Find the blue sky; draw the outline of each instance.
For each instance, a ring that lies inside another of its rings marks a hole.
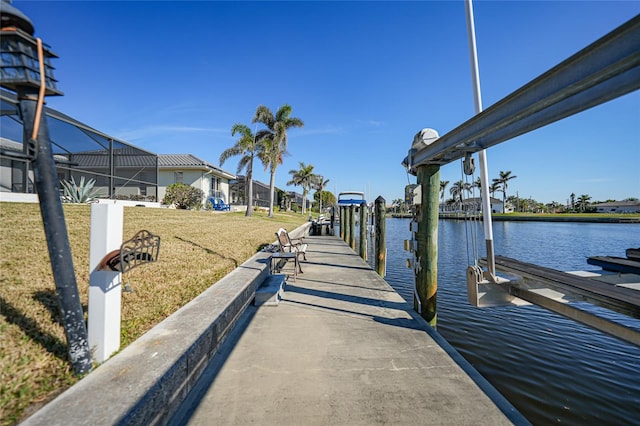
[[[286,103],[293,106],[293,116],[303,119],[305,127],[289,131],[289,153],[277,171],[276,186],[283,188],[300,161],[316,166],[314,171],[329,180],[328,191],[361,190],[371,199],[381,195],[389,202],[402,197],[405,184],[416,182],[401,165],[416,132],[430,126],[442,135],[473,116],[474,111],[463,1],[366,2],[68,1],[14,0],[13,4],[33,20],[37,34],[61,57],[53,62],[63,97],[48,97],[48,105],[106,133],[156,153],[190,153],[217,165],[220,153],[235,142],[229,131],[235,122],[249,124],[258,105],[263,104],[274,110]],[[592,200],[640,198],[640,92],[636,92],[487,150],[490,179],[509,169],[517,178],[509,182],[508,195],[565,203],[571,193],[591,195]],[[474,1],[474,9],[483,103],[486,108],[639,13],[639,1],[499,1]],[[458,161],[441,168],[441,179],[453,182],[462,179]],[[256,164],[256,178],[268,184],[269,177],[260,164]],[[224,169],[235,173],[237,161],[234,157],[223,164]]]

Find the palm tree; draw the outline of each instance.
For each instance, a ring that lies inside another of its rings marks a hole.
[[[330,179],[324,180],[324,177],[320,175],[316,175],[315,178],[314,184],[314,188],[319,195],[318,199],[319,205],[319,214],[322,215],[322,194],[326,186],[329,183]]]
[[[299,169],[297,170],[293,169],[288,172],[291,176],[291,180],[286,184],[289,185],[300,186],[303,190],[303,195],[302,214],[306,214],[307,195],[316,177],[313,173],[314,166],[310,164],[308,166],[303,162],[299,162]]]
[[[252,122],[264,124],[267,128],[259,131],[256,135],[256,139],[265,146],[265,151],[261,158],[266,169],[269,166],[271,175],[270,184],[270,196],[269,217],[273,217],[273,208],[275,181],[275,173],[279,164],[282,164],[282,158],[287,152],[287,130],[293,127],[303,127],[304,123],[298,118],[290,117],[292,109],[290,105],[286,104],[279,108],[274,116],[270,109],[263,105],[258,106]]]
[[[259,151],[257,155],[264,167],[265,171],[269,168],[270,176],[270,191],[269,212],[268,216],[272,218],[273,216],[273,208],[275,188],[275,173],[278,166],[283,163],[282,157],[288,153],[282,150],[282,145],[270,138],[263,136],[259,141]]]
[[[571,193],[570,196],[571,210],[573,211],[575,208],[575,197],[576,197],[575,193]]]
[[[493,183],[491,184],[489,188],[489,192],[491,195],[491,197],[495,197],[495,192],[497,192],[501,190],[501,187],[500,182],[497,181],[497,179],[493,179]]]
[[[441,202],[444,202],[444,197],[447,185],[449,184],[449,181],[447,180],[445,181],[440,181],[440,188],[441,198]]]
[[[507,182],[512,179],[516,178],[518,176],[511,176],[512,171],[499,171],[500,177],[501,178],[495,179],[495,181],[500,182],[502,186],[503,198],[503,213],[505,212],[507,192]]]
[[[392,202],[392,206],[394,207],[395,213],[398,213],[398,211],[403,205],[403,200],[401,199],[394,199]]]
[[[480,177],[478,177],[471,185],[472,188],[477,188],[480,194],[480,198],[481,198],[482,190],[482,183]]]
[[[220,167],[228,159],[233,156],[241,155],[237,169],[237,174],[241,173],[243,169],[246,169],[247,205],[246,216],[251,216],[253,209],[253,185],[252,181],[253,167],[253,161],[258,152],[259,147],[255,136],[249,127],[241,123],[237,123],[232,126],[231,132],[232,136],[239,134],[240,136],[233,147],[227,149],[222,152],[219,159]]]
[[[454,201],[458,201],[460,203],[460,207],[462,210],[463,194],[463,193],[465,189],[465,185],[463,181],[461,180],[460,180],[454,183],[453,183],[450,189],[450,194],[451,194]]]
[[[585,212],[588,205],[588,203],[591,199],[590,195],[584,194],[578,198],[578,203],[577,203],[580,208],[581,212]]]

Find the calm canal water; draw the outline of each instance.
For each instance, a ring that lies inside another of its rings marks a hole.
[[[640,348],[623,342],[536,306],[487,308],[477,309],[468,304],[466,293],[467,237],[470,228],[463,221],[441,220],[439,224],[438,299],[438,331],[533,424],[612,425],[640,425]],[[640,247],[640,224],[551,223],[541,222],[495,222],[494,227],[495,253],[563,271],[598,269],[586,263],[586,257],[597,255],[625,256],[625,248]],[[403,240],[410,239],[409,220],[389,218],[386,223],[387,261],[387,281],[412,305],[413,273],[404,266],[409,253],[403,250]],[[596,307],[586,308],[640,330],[640,321]],[[482,228],[477,231],[480,239],[481,257],[485,256]]]

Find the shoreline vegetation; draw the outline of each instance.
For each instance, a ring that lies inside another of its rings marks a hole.
[[[15,425],[78,381],[67,359],[67,344],[61,320],[42,221],[38,204],[1,202],[0,207],[0,329],[0,426]],[[294,213],[275,213],[272,219],[265,212],[257,211],[249,218],[243,213],[124,207],[123,239],[127,239],[143,228],[162,237],[159,260],[123,274],[123,284],[129,283],[134,291],[122,294],[121,350],[208,288],[256,253],[276,240],[275,232],[281,227],[292,230],[309,220],[308,216]],[[63,204],[80,298],[86,320],[89,278],[90,204]]]
[[[492,221],[530,221],[553,222],[574,222],[597,223],[640,223],[640,214],[592,213],[508,213],[504,214],[500,213],[492,213]],[[469,219],[482,220],[482,214],[452,213],[439,213],[439,219],[460,220]],[[391,218],[412,218],[411,213],[390,213]]]

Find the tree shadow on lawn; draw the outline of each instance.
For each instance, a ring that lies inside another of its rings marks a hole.
[[[8,322],[21,328],[25,335],[38,344],[51,354],[64,361],[68,361],[67,343],[43,330],[36,320],[27,316],[5,299],[0,296],[0,314],[4,316]],[[59,305],[55,291],[49,290],[35,292],[33,298],[44,305],[51,315],[52,322],[62,325]]]
[[[207,253],[210,254],[215,255],[223,259],[232,261],[234,263],[234,267],[238,267],[238,262],[236,259],[227,257],[223,255],[208,248],[201,246],[201,245],[189,240],[184,239],[178,236],[175,236],[175,238],[183,242],[190,244],[203,250]]]

